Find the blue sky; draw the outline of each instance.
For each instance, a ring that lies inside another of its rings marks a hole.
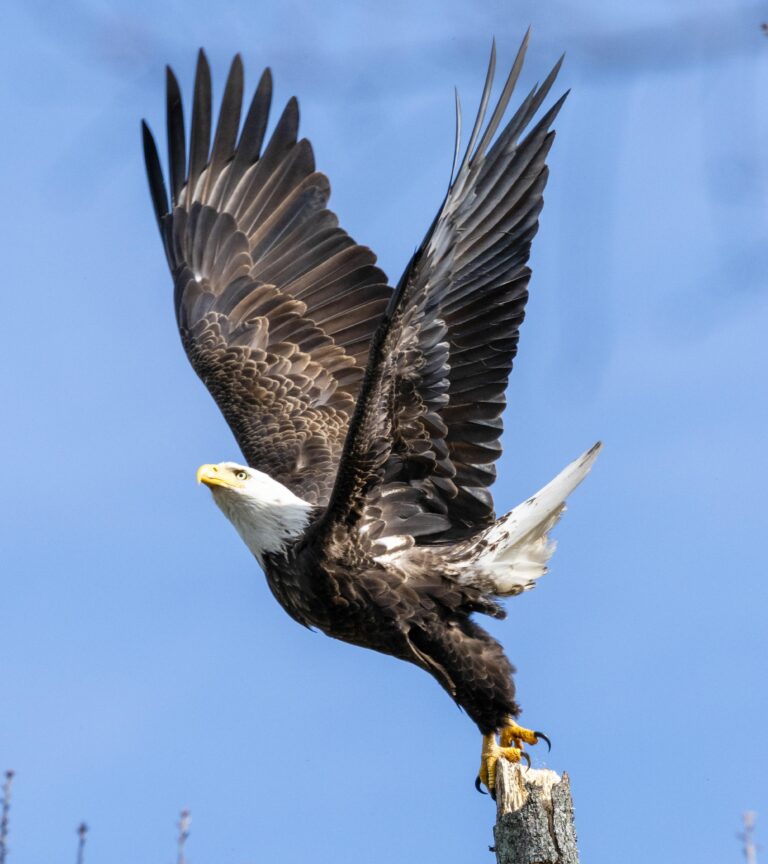
[[[11,840],[12,864],[74,857],[76,824],[90,824],[87,861],[171,861],[178,810],[191,808],[190,862],[463,862],[488,858],[494,807],[472,789],[481,745],[476,729],[424,672],[300,629],[277,607],[250,555],[193,477],[199,463],[238,457],[229,431],[182,355],[173,320],[170,285],[145,186],[139,143],[139,118],[163,130],[163,65],[170,61],[189,95],[197,47],[206,46],[219,92],[232,54],[241,50],[251,87],[265,64],[274,68],[278,103],[299,95],[303,127],[333,185],[332,205],[353,237],[372,246],[393,281],[426,228],[445,189],[452,153],[454,84],[469,115],[479,96],[492,35],[505,68],[529,23],[535,27],[523,84],[542,78],[563,50],[568,52],[559,87],[574,88],[558,121],[545,208],[534,250],[530,306],[510,391],[496,508],[509,510],[600,437],[606,449],[558,528],[552,571],[533,592],[509,602],[509,619],[489,624],[516,663],[524,720],[550,733],[555,747],[536,762],[571,774],[583,860],[629,864],[738,860],[740,813],[749,808],[767,816],[765,531],[768,134],[768,46],[757,5],[702,2],[372,3],[47,3],[37,0],[0,9],[3,210],[2,447],[5,480],[0,498],[0,767],[17,769]]]

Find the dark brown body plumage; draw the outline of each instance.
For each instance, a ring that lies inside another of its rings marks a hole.
[[[285,555],[266,558],[265,569],[268,583],[277,600],[295,620],[342,641],[381,652],[415,664],[431,674],[467,713],[484,734],[503,726],[506,717],[515,717],[519,714],[512,677],[515,670],[506,657],[500,644],[469,617],[472,613],[487,606],[478,590],[463,586],[438,574],[411,574],[405,577],[373,560],[325,560],[322,551],[310,541],[298,544]]]
[[[461,572],[437,565],[440,550],[454,550],[455,565],[467,543],[494,524],[496,518],[489,488],[495,478],[506,390],[528,295],[530,245],[538,224],[548,172],[545,162],[555,133],[549,129],[563,101],[559,100],[531,127],[560,66],[526,96],[509,119],[504,119],[528,43],[526,37],[489,120],[485,122],[495,67],[494,49],[476,122],[438,214],[394,290],[368,250],[352,241],[327,206],[331,186],[315,168],[310,142],[297,139],[298,104],[290,100],[264,148],[271,93],[271,74],[263,74],[239,134],[244,75],[239,57],[232,63],[212,144],[211,75],[201,52],[196,79],[188,150],[180,90],[169,69],[167,117],[170,187],[167,191],[154,138],[144,125],[144,145],[151,193],[175,288],[175,307],[184,350],[228,421],[249,465],[271,476],[317,509],[306,534],[279,554],[265,556],[266,577],[277,599],[295,619],[344,641],[377,650],[421,666],[438,680],[486,733],[518,713],[510,664],[499,645],[469,617],[477,611],[502,617],[492,579],[472,584]]]

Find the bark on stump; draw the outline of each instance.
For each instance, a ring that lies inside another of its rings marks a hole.
[[[573,808],[568,775],[564,772],[562,779],[555,771],[529,769],[499,759],[496,781],[497,803],[497,821],[494,831],[497,864],[579,864]]]

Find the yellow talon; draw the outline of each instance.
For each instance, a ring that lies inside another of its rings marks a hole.
[[[495,734],[484,735],[481,757],[481,764],[479,774],[479,780],[494,795],[496,774],[498,760],[502,758],[511,762],[520,762],[526,755],[519,747],[501,746],[497,743]]]
[[[523,749],[523,744],[535,745],[542,739],[549,745],[549,739],[541,733],[522,727],[510,720],[508,724],[501,729],[498,743],[494,733],[483,736],[483,740],[480,769],[476,785],[478,789],[481,782],[495,798],[495,783],[498,759],[502,758],[515,763],[519,762],[524,758],[530,766],[530,760],[527,753]]]
[[[537,733],[532,730],[524,728],[513,722],[502,728],[500,735],[500,742],[503,747],[509,746],[514,741],[516,748],[521,748],[523,742],[532,745],[538,744],[539,738]]]

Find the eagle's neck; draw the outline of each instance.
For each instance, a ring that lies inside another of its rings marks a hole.
[[[216,503],[232,523],[252,553],[263,567],[265,554],[279,554],[302,535],[310,521],[313,505],[295,495],[286,487],[272,479],[270,487],[232,495],[215,495]]]

